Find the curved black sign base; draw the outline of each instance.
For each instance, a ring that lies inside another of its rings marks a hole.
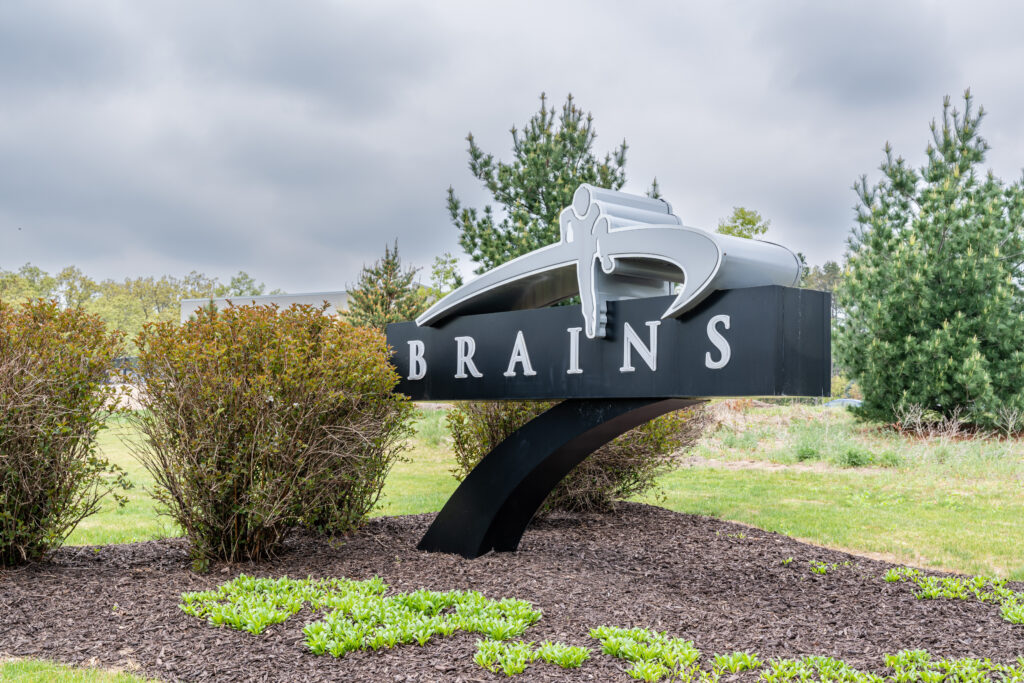
[[[471,559],[493,550],[500,552],[516,550],[527,525],[554,487],[577,465],[601,446],[629,430],[666,413],[685,408],[700,401],[691,399],[630,399],[568,399],[543,413],[509,436],[482,459],[451,496],[418,545],[419,550],[452,553]]]

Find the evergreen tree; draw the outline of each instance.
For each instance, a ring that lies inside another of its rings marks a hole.
[[[838,291],[844,316],[839,325],[837,344],[838,358],[864,390],[866,415],[891,421],[903,406],[918,405],[937,417],[962,413],[979,426],[1003,426],[1009,416],[1024,412],[1024,301],[1021,266],[1024,259],[1024,183],[1007,184],[980,169],[989,145],[977,133],[984,111],[973,112],[970,91],[965,92],[962,115],[944,100],[941,122],[932,121],[926,164],[917,172],[886,145],[882,181],[870,188],[864,176],[853,186],[858,196],[857,224],[849,243],[847,274]]]
[[[733,214],[727,219],[720,220],[716,231],[721,234],[737,236],[751,239],[755,239],[765,234],[769,229],[771,221],[763,218],[757,211],[738,206],[733,208]]]
[[[512,127],[513,155],[512,163],[505,163],[482,151],[471,133],[467,136],[470,170],[484,185],[499,205],[504,215],[499,221],[490,205],[485,206],[481,214],[476,208],[465,208],[456,197],[453,188],[448,189],[448,208],[452,221],[460,231],[460,244],[473,261],[479,264],[476,273],[482,273],[518,256],[559,241],[558,215],[563,208],[570,205],[574,191],[583,183],[618,190],[625,182],[626,141],[599,161],[592,150],[596,135],[591,114],[582,112],[570,94],[559,112],[547,107],[546,96],[542,93],[540,109],[521,130]],[[658,195],[656,183],[648,194]]]
[[[425,309],[425,298],[421,289],[414,281],[418,269],[402,269],[396,240],[393,249],[386,246],[384,256],[369,267],[363,266],[357,286],[349,293],[347,320],[358,326],[373,327],[383,331],[388,323],[412,320]]]

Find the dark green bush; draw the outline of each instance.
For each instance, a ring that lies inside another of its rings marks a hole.
[[[864,467],[872,464],[872,456],[870,452],[865,449],[855,445],[848,445],[838,453],[838,460],[840,465],[844,467]]]
[[[693,446],[703,433],[710,420],[704,407],[700,405],[690,409],[669,414],[638,427],[610,442],[589,456],[560,482],[542,506],[541,513],[556,510],[581,511],[606,511],[612,507],[614,500],[629,497],[652,489],[658,476],[676,467],[683,456],[683,450]],[[461,481],[485,455],[514,431],[556,404],[550,402],[509,401],[505,402],[464,402],[448,412],[447,422],[452,436],[456,466],[452,473]]]
[[[134,417],[144,437],[137,449],[139,459],[156,481],[155,497],[187,534],[199,566],[212,559],[235,560],[263,558],[275,550],[291,530],[302,525],[331,534],[348,532],[360,525],[377,501],[386,476],[399,455],[409,430],[411,403],[391,391],[397,380],[382,333],[359,328],[323,315],[321,309],[297,305],[278,312],[276,307],[247,306],[197,312],[197,318],[182,325],[164,323],[148,325],[137,338],[144,409]]]
[[[819,460],[821,457],[821,452],[819,447],[813,444],[807,443],[801,443],[797,445],[795,453],[797,461],[802,462],[813,460]]]
[[[48,550],[60,544],[82,519],[97,511],[101,498],[115,488],[128,486],[120,470],[95,454],[95,438],[110,411],[106,407],[116,403],[116,387],[105,383],[114,370],[114,360],[120,351],[120,335],[106,330],[101,320],[78,309],[60,310],[56,303],[37,300],[15,308],[0,301],[0,564],[11,565],[41,558]]]

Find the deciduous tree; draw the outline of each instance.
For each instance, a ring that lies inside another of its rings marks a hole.
[[[720,220],[716,231],[721,234],[730,235],[753,239],[757,239],[766,233],[770,227],[771,221],[762,217],[757,211],[743,207],[739,206],[733,208],[733,212],[729,218]]]

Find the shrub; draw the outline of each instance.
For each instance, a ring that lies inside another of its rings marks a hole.
[[[848,445],[838,452],[838,462],[841,466],[855,468],[869,466],[872,462],[872,457],[870,452],[856,445]]]
[[[390,392],[397,380],[382,333],[322,316],[322,309],[298,305],[285,309],[250,306],[198,311],[196,318],[184,324],[161,323],[148,325],[138,337],[140,374],[146,379],[140,395],[145,409],[134,418],[144,438],[136,447],[137,456],[156,481],[155,496],[188,537],[198,566],[213,558],[231,561],[260,558],[272,553],[294,527],[302,525],[330,533],[344,533],[358,526],[376,502],[386,476],[404,446],[412,407],[404,397]]]
[[[97,510],[101,499],[112,490],[128,487],[122,471],[95,454],[95,438],[109,412],[105,406],[116,401],[116,388],[106,383],[120,349],[120,334],[107,332],[101,320],[78,309],[60,310],[56,303],[37,300],[15,308],[0,301],[0,564],[7,565],[38,559],[48,550],[60,544],[81,520]]]
[[[819,460],[821,457],[821,452],[819,447],[815,444],[805,442],[801,442],[796,446],[795,454],[797,461],[802,462],[813,460]]]
[[[710,421],[704,406],[699,406],[665,415],[632,430],[603,446],[588,457],[568,474],[556,487],[542,506],[541,513],[556,510],[583,511],[603,511],[611,508],[614,500],[629,497],[652,489],[658,476],[676,467],[681,457],[681,451],[694,445]],[[453,475],[462,481],[483,457],[514,431],[556,404],[549,402],[509,401],[505,402],[466,402],[449,411],[447,419],[452,438],[456,464]]]

